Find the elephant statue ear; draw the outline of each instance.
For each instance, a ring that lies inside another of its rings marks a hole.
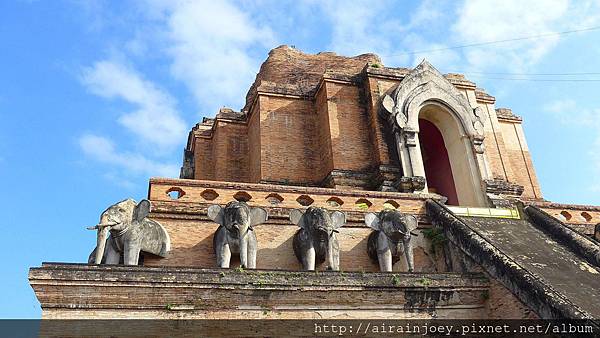
[[[267,211],[261,208],[254,207],[256,208],[250,208],[250,225],[253,226],[263,223],[268,219],[268,215]]]
[[[331,217],[333,222],[333,228],[336,229],[342,227],[346,222],[346,217],[345,213],[338,211],[334,211],[331,213]]]
[[[133,220],[136,221],[140,222],[149,215],[151,207],[151,204],[149,200],[145,199],[142,199],[137,205],[134,210],[133,215]]]
[[[405,215],[405,221],[407,228],[407,232],[411,232],[416,229],[417,229],[418,226],[418,222],[417,218],[413,215]]]
[[[374,213],[367,213],[365,216],[365,224],[371,228],[377,231],[381,230],[380,229],[380,221],[378,216]]]
[[[224,222],[223,217],[223,211],[221,206],[217,204],[208,207],[207,212],[208,217],[213,221],[218,224],[223,225]]]
[[[304,213],[302,210],[298,209],[293,209],[292,211],[291,209],[289,216],[292,223],[297,225],[302,228],[304,228],[304,223],[302,220]]]

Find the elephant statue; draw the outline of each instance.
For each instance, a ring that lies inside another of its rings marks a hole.
[[[208,217],[212,220],[220,225],[213,237],[213,246],[217,259],[217,265],[222,268],[229,268],[232,253],[239,253],[240,259],[241,267],[252,269],[256,269],[257,239],[253,230],[253,226],[263,223],[269,218],[266,210],[257,207],[251,208],[245,202],[235,201],[231,201],[223,208],[219,205],[211,205],[208,209]]]
[[[303,266],[304,270],[312,271],[315,270],[315,264],[321,264],[327,259],[327,270],[339,271],[339,243],[337,237],[338,229],[344,225],[346,221],[346,215],[342,212],[336,211],[330,212],[324,208],[310,207],[304,212],[298,208],[290,211],[290,221],[300,227],[293,238],[293,248],[296,256]]]
[[[102,213],[99,224],[87,229],[92,230],[97,230],[97,246],[89,256],[88,263],[93,264],[117,264],[121,262],[126,265],[138,265],[140,252],[150,253],[165,258],[170,248],[170,238],[166,230],[160,223],[147,218],[151,205],[149,201],[145,199],[137,203],[132,199],[126,199],[111,206]]]
[[[381,271],[386,272],[391,272],[393,263],[397,262],[404,253],[407,264],[409,273],[414,270],[413,248],[411,239],[412,231],[416,229],[418,224],[416,217],[412,215],[403,214],[396,210],[383,210],[377,214],[368,212],[365,216],[365,224],[375,230],[369,235],[367,244],[368,254],[373,261],[378,261]]]

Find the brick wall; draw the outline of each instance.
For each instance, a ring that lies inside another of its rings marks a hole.
[[[256,183],[260,182],[261,178],[261,158],[260,115],[260,101],[258,101],[250,114],[248,125],[248,158],[249,167],[248,172],[249,182]]]
[[[392,87],[400,82],[399,80],[393,81],[368,77],[364,89],[367,102],[368,119],[369,123],[372,146],[374,148],[373,155],[374,165],[398,163],[397,154],[393,154],[388,147],[388,142],[386,135],[385,126],[379,113],[381,105],[381,99]]]
[[[490,277],[490,287],[489,292],[487,295],[487,307],[490,319],[537,319],[539,318],[533,311],[520,301],[505,287],[496,280]]]
[[[197,136],[195,144],[196,179],[248,182],[268,182],[287,185],[334,186],[360,190],[374,188],[371,179],[380,165],[388,166],[383,170],[393,172],[398,166],[397,155],[387,121],[381,117],[381,98],[392,91],[411,70],[407,69],[366,66],[368,62],[378,61],[372,56],[346,58],[328,54],[308,55],[285,47],[273,50],[247,95],[246,111],[234,114],[230,112],[223,114],[231,119],[217,117],[213,130],[201,138]],[[485,154],[492,176],[525,186],[523,197],[538,199],[542,197],[523,133],[520,120],[506,109],[500,109],[499,118],[494,107],[495,98],[479,89],[461,75],[454,74],[445,76],[468,100],[472,107],[480,107],[487,112],[488,119],[485,124]],[[374,172],[363,175],[345,171],[363,171],[368,169]]]
[[[497,178],[505,180],[514,179],[512,168],[508,159],[505,144],[500,125],[497,119],[493,105],[487,104],[482,107],[486,111],[488,118],[486,122],[485,138],[484,142],[485,148],[485,153],[490,167],[492,178]]]
[[[247,125],[237,122],[218,122],[213,138],[213,148],[214,174],[215,180],[223,181],[244,182],[248,182],[249,178],[248,140]]]
[[[225,204],[233,200],[237,193],[244,192],[250,196],[249,205],[265,208],[269,214],[269,220],[264,224],[255,227],[258,243],[257,268],[270,269],[299,270],[301,266],[293,252],[292,241],[298,227],[289,221],[289,210],[298,208],[305,209],[298,201],[299,196],[306,196],[313,201],[311,205],[346,212],[348,222],[340,231],[339,236],[341,269],[345,271],[378,271],[378,265],[370,259],[367,253],[367,239],[372,230],[364,224],[364,213],[369,212],[377,212],[383,209],[383,203],[397,204],[399,211],[416,215],[421,221],[420,228],[414,238],[416,271],[444,271],[443,257],[434,254],[430,242],[422,233],[422,229],[430,227],[426,220],[424,205],[426,199],[435,196],[427,195],[417,196],[408,194],[385,192],[372,192],[366,193],[318,188],[287,187],[271,185],[219,183],[204,181],[151,179],[149,197],[152,202],[152,212],[151,217],[160,222],[170,234],[172,250],[168,258],[145,257],[144,265],[190,266],[206,268],[215,267],[216,263],[212,240],[218,225],[207,218],[205,209],[212,204]],[[172,200],[166,192],[174,189],[184,193],[178,200]],[[406,262],[402,259],[396,264],[395,269],[401,271],[406,270]],[[366,199],[371,206],[366,210],[358,207],[357,203]],[[342,204],[338,207],[332,207],[327,203],[333,198]],[[274,204],[270,198],[275,195],[280,199]],[[235,260],[232,266],[240,263],[235,254]]]
[[[180,220],[166,217],[174,217],[166,215],[152,217],[161,223],[170,233],[172,249],[168,258],[146,257],[143,265],[154,266],[184,266],[204,268],[216,268],[216,258],[213,247],[213,237],[218,225],[206,218],[191,220]],[[285,219],[275,219],[253,228],[258,240],[257,269],[293,270],[298,271],[303,269],[294,254],[292,244],[293,237],[299,228]],[[340,245],[340,267],[341,271],[370,272],[380,271],[377,262],[372,261],[367,254],[367,239],[372,230],[360,223],[350,223],[341,228],[338,237]],[[418,236],[413,239],[414,247],[415,272],[444,272],[443,257],[434,255],[431,251],[431,246],[429,240],[425,239],[420,228],[417,232]],[[406,262],[402,259],[393,267],[397,271],[407,271]],[[239,266],[239,255],[233,254],[231,268]],[[326,263],[317,266],[317,270],[324,270]]]
[[[327,92],[329,124],[333,157],[333,163],[334,169],[358,170],[365,170],[373,165],[372,155],[373,151],[370,137],[371,131],[366,110],[359,96],[359,89],[357,86],[332,82],[326,82],[325,87]]]
[[[261,157],[261,181],[279,182],[286,181],[291,183],[308,184],[318,184],[322,175],[318,172],[321,166],[321,149],[318,136],[316,123],[317,119],[313,102],[308,100],[279,97],[260,97],[260,135]]]
[[[213,153],[213,144],[212,139],[208,138],[196,138],[195,141],[195,154],[194,152],[195,170],[194,175],[196,179],[209,180],[215,180],[214,168],[215,164]]]
[[[326,86],[325,84],[322,85],[316,96],[315,106],[317,115],[316,126],[317,132],[319,139],[321,162],[319,173],[323,178],[333,170],[332,139],[330,121],[328,110],[328,100]]]
[[[501,121],[500,124],[502,135],[506,150],[506,152],[503,157],[510,166],[514,175],[507,180],[524,186],[524,190],[522,196],[528,198],[541,198],[541,194],[538,181],[533,166],[527,145],[523,136],[521,125],[516,123]]]

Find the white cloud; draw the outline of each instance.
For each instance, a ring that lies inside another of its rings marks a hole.
[[[550,113],[562,123],[566,125],[574,125],[578,127],[584,126],[588,128],[593,128],[597,129],[598,139],[600,145],[600,122],[597,117],[600,116],[600,108],[594,109],[585,109],[578,106],[575,100],[571,99],[563,99],[561,100],[555,100],[548,103],[543,106],[543,110]]]
[[[412,64],[406,64],[405,67],[415,66],[424,59],[426,59],[439,70],[442,71],[450,69],[456,69],[458,64],[460,64],[461,60],[460,54],[454,50],[445,50],[441,51],[412,55]],[[446,45],[429,41],[429,40],[418,34],[410,33],[405,35],[404,40],[404,45],[408,46],[407,50],[416,51],[421,51],[441,49],[447,47]]]
[[[322,3],[324,11],[330,18],[332,25],[331,47],[339,53],[348,55],[371,52],[384,48],[388,41],[375,38],[377,27],[373,23],[377,18],[377,14],[386,7],[386,3],[382,2],[362,1],[328,1]]]
[[[403,34],[406,30],[406,26],[398,19],[386,16],[390,13],[394,13],[394,4],[389,1],[368,1],[364,0],[352,1],[340,1],[314,2],[310,4],[320,6],[320,10],[331,23],[331,41],[328,48],[341,55],[352,56],[364,53],[374,53],[379,55],[385,64],[406,65],[410,58],[406,55],[391,55],[403,47],[402,40]]]
[[[113,167],[120,167],[131,173],[143,174],[149,176],[178,177],[178,166],[158,162],[151,160],[137,153],[121,152],[117,151],[112,141],[104,137],[91,134],[86,134],[79,138],[79,144],[84,153],[89,156],[100,162],[105,163]],[[108,174],[112,180],[116,177],[113,173]]]
[[[331,24],[332,33],[330,46],[334,51],[347,55],[369,52],[380,54],[386,65],[413,66],[425,58],[441,70],[463,70],[483,71],[493,69],[514,72],[523,72],[537,64],[554,49],[565,36],[554,35],[541,38],[458,49],[443,49],[448,47],[525,37],[585,28],[597,25],[600,21],[600,2],[594,0],[580,1],[558,0],[473,0],[458,2],[422,1],[402,23],[398,12],[409,9],[394,2],[376,1],[345,1],[311,2],[320,5]],[[413,55],[405,53],[414,51],[431,51]]]
[[[575,110],[576,106],[576,102],[574,100],[570,99],[565,99],[563,100],[558,100],[552,101],[544,105],[543,109],[546,111],[557,114],[563,114],[567,111],[571,111]]]
[[[243,105],[246,92],[252,83],[264,56],[252,57],[252,50],[257,47],[262,48],[272,48],[275,44],[274,34],[269,27],[255,23],[247,13],[226,1],[179,1],[177,2],[152,2],[153,6],[148,9],[150,14],[156,17],[158,12],[162,11],[166,26],[168,39],[164,48],[172,60],[171,70],[174,77],[184,82],[192,93],[202,108],[209,109],[206,113],[211,114],[224,104],[237,109]]]
[[[474,0],[463,2],[456,12],[458,18],[452,29],[457,44],[466,44],[511,39],[585,28],[598,22],[598,14],[593,14],[592,7],[598,12],[600,8],[598,1],[538,0]],[[554,48],[555,48],[561,39],[560,35],[547,36],[547,37],[502,43],[464,49],[464,56],[471,69],[482,70],[489,68],[504,68],[513,72],[520,72],[536,64]]]
[[[135,110],[122,114],[117,121],[143,141],[147,141],[154,145],[164,148],[170,147],[181,143],[186,131],[186,126],[176,109],[174,99],[167,93],[161,90],[151,82],[143,79],[140,74],[120,64],[109,61],[101,61],[96,63],[91,67],[84,70],[82,80],[89,90],[95,94],[110,99],[119,98],[137,106]]]
[[[246,93],[265,55],[253,57],[252,52],[265,47],[270,48],[274,46],[273,32],[268,28],[255,23],[246,12],[226,1],[175,1],[149,0],[138,4],[136,10],[143,14],[144,20],[129,40],[123,43],[117,57],[110,60],[134,60],[144,57],[150,50],[155,53],[153,57],[166,58],[171,64],[171,73],[174,78],[184,83],[207,114],[211,114],[224,104],[237,108],[243,105]],[[105,98],[123,100],[133,105],[133,109],[122,114],[117,121],[131,133],[138,144],[145,144],[158,150],[163,154],[184,142],[187,131],[186,125],[177,110],[175,98],[124,62],[104,60],[84,69],[81,80],[90,92]],[[79,138],[79,143],[85,154],[100,162],[121,168],[117,174],[113,169],[104,176],[111,181],[128,183],[123,179],[123,175],[130,174],[177,176],[177,166],[153,160],[158,154],[143,156],[135,151],[119,151],[121,140],[116,144],[104,137],[87,134]]]

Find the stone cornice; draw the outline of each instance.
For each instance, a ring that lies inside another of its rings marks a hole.
[[[510,121],[515,122],[522,122],[522,118],[521,117],[514,114],[511,109],[507,108],[496,108],[496,115],[498,119]]]
[[[196,138],[211,139],[213,138],[215,129],[219,123],[227,123],[242,124],[247,125],[248,119],[246,114],[231,111],[224,112],[223,108],[216,116],[215,118],[204,118],[202,124],[196,124],[192,129],[188,138],[188,150],[191,150],[190,145],[190,138],[192,135]]]
[[[390,192],[384,191],[365,191],[343,190],[328,188],[278,185],[234,182],[179,179],[152,177],[149,182],[150,185],[163,185],[187,187],[214,188],[247,191],[279,192],[300,193],[305,194],[345,196],[358,196],[368,198],[381,198],[405,200],[414,200],[441,199],[440,195],[435,194]]]
[[[151,310],[162,311],[166,314],[173,310],[210,311],[228,310],[233,311],[239,310],[240,304],[254,304],[262,312],[261,307],[276,309],[315,310],[336,307],[363,307],[366,303],[373,309],[399,309],[424,310],[432,305],[426,294],[444,293],[445,299],[457,299],[438,303],[439,308],[457,306],[484,307],[481,295],[489,289],[489,281],[482,273],[397,273],[400,279],[389,273],[310,271],[209,269],[204,268],[97,265],[58,263],[43,263],[41,267],[31,268],[29,272],[29,280],[44,311],[51,309],[86,310],[98,309],[131,310]]]
[[[478,103],[481,103],[494,104],[496,100],[495,97],[492,96],[487,93],[482,89],[480,88],[476,88],[475,91],[475,96]]]
[[[562,209],[582,211],[600,211],[600,206],[590,205],[569,204],[563,203],[558,203],[550,201],[527,201],[527,203],[543,209]]]

